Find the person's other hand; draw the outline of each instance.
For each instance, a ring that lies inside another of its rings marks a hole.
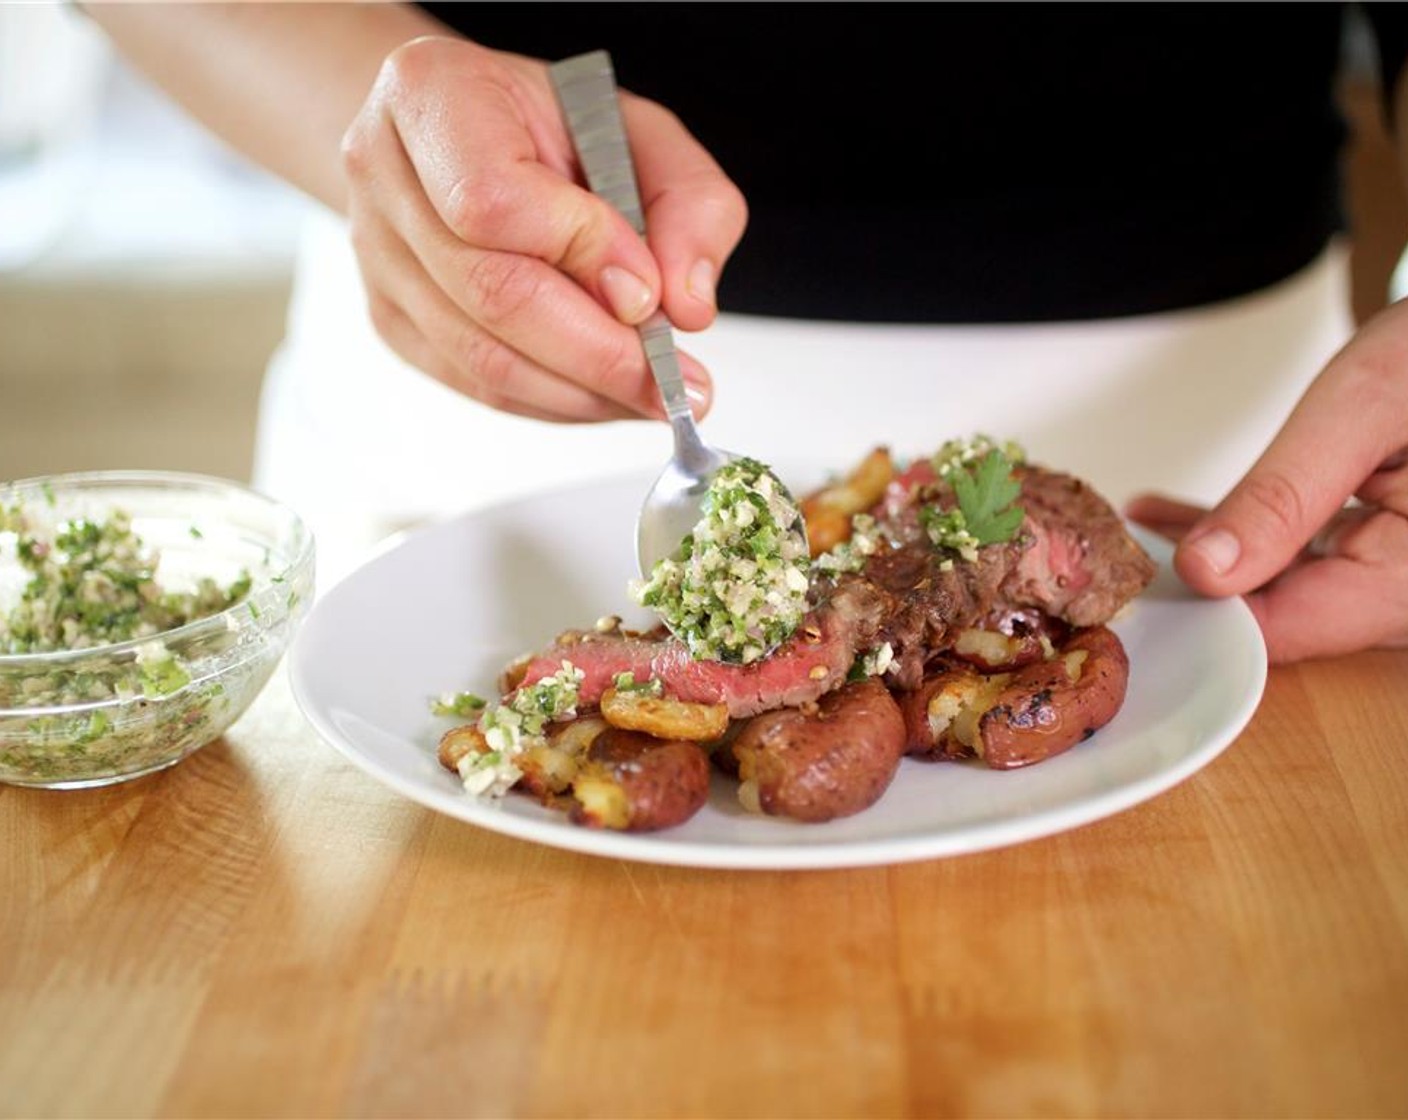
[[[1408,301],[1400,301],[1369,321],[1318,376],[1269,447],[1234,489],[1211,511],[1150,494],[1134,499],[1125,510],[1132,519],[1178,542],[1174,566],[1187,585],[1210,596],[1244,595],[1261,626],[1272,662],[1284,662],[1372,647],[1408,645]]]
[[[661,414],[656,392],[634,327],[660,306],[681,330],[701,330],[715,317],[714,281],[742,234],[747,215],[742,195],[675,116],[658,104],[622,92],[622,108],[647,217],[648,247],[614,208],[577,183],[575,158],[544,64],[444,36],[409,41],[392,52],[342,144],[351,232],[376,329],[401,358],[492,408],[547,420],[588,421]],[[710,381],[701,364],[681,354],[684,378],[699,414],[709,407]]]

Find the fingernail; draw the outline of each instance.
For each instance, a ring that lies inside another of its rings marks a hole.
[[[1218,575],[1225,575],[1235,566],[1240,556],[1241,549],[1239,540],[1230,532],[1221,528],[1212,530],[1193,540],[1186,542],[1185,547],[1198,554],[1212,571]]]
[[[700,259],[692,266],[687,275],[686,288],[690,295],[712,307],[716,297],[716,273],[712,262],[706,259]]]
[[[603,269],[600,276],[601,288],[613,312],[620,321],[634,325],[644,319],[653,301],[653,293],[650,287],[636,275],[621,267],[613,265]]]

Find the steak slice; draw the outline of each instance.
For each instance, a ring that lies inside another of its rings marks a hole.
[[[1021,472],[1022,503],[1027,513],[1023,531],[1032,538],[1000,590],[1004,607],[1034,606],[1079,628],[1105,623],[1150,583],[1157,567],[1104,498],[1083,481],[1070,475],[1030,467]]]
[[[812,701],[843,683],[857,656],[875,646],[879,628],[892,607],[889,596],[864,579],[848,579],[805,617],[793,636],[768,657],[746,665],[693,659],[684,643],[672,637],[660,638],[573,631],[560,635],[553,647],[529,661],[521,683],[528,686],[556,672],[565,659],[586,675],[579,687],[579,707],[594,708],[620,672],[631,672],[636,680],[660,679],[666,693],[683,701],[727,704],[731,718],[741,718],[779,707],[794,707]]]

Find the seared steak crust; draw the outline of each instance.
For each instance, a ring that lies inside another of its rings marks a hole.
[[[999,598],[1000,589],[1023,550],[1018,543],[983,548],[973,563],[950,562],[925,539],[915,539],[872,556],[861,577],[884,589],[893,601],[878,641],[890,643],[893,661],[886,678],[896,688],[906,689],[918,686],[927,662],[951,644],[953,635],[988,615]]]

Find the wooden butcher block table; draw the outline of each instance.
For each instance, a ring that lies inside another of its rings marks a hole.
[[[299,712],[283,670],[228,736],[167,772],[106,789],[60,793],[0,787],[0,1111],[9,1116],[908,1116],[912,1115],[1403,1116],[1408,1113],[1408,652],[1365,654],[1271,671],[1262,706],[1228,751],[1167,793],[1109,818],[1049,837],[977,854],[842,870],[744,871],[661,866],[560,850],[497,834],[428,810],[373,781],[320,741]]]

